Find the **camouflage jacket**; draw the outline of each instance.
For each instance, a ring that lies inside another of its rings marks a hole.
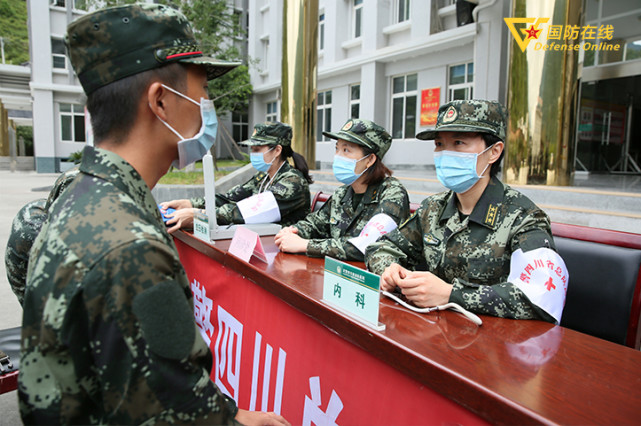
[[[239,201],[267,190],[272,192],[278,204],[281,216],[281,225],[288,226],[300,220],[309,214],[311,201],[310,196],[309,185],[301,172],[286,162],[276,174],[271,184],[267,183],[269,179],[265,172],[258,172],[250,180],[243,184],[235,186],[223,195],[216,194],[216,215],[218,224],[228,224],[232,223],[243,224],[244,220],[236,204]],[[194,208],[205,208],[204,198],[198,197],[190,200]],[[261,183],[263,187],[261,192]]]
[[[385,213],[399,224],[403,222],[409,214],[409,199],[406,189],[396,178],[389,177],[377,184],[368,187],[355,211],[352,203],[354,191],[350,185],[340,186],[320,209],[294,225],[298,230],[298,235],[309,240],[307,251],[308,256],[317,257],[328,256],[343,260],[354,260],[363,261],[364,255],[353,245],[348,240],[359,235],[362,229],[373,216],[379,213]]]
[[[521,248],[524,252],[541,247],[554,248],[549,219],[546,214],[524,195],[493,178],[469,216],[461,220],[456,204],[455,194],[451,191],[437,194],[424,200],[419,208],[402,226],[368,247],[366,254],[366,266],[375,273],[380,274],[393,262],[412,269],[430,271],[445,281],[454,284],[450,300],[474,312],[501,317],[520,319],[540,319],[554,323],[554,318],[530,301],[521,290],[506,280],[510,271],[511,254]]]
[[[24,304],[19,381],[19,399],[22,418],[26,424],[111,423],[124,424],[143,423],[232,423],[236,409],[209,379],[212,357],[195,324],[190,287],[172,239],[167,233],[149,188],[133,167],[112,152],[86,147],[78,176],[51,207],[50,218],[43,227],[31,251]]]
[[[5,253],[5,264],[9,283],[20,304],[22,305],[25,290],[29,256],[30,249],[48,216],[48,212],[51,205],[59,195],[73,180],[78,173],[78,168],[76,167],[60,175],[57,179],[47,199],[40,199],[31,202],[22,207],[12,222],[12,226]]]

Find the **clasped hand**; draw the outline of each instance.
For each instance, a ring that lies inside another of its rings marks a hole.
[[[404,296],[415,305],[422,308],[442,305],[448,302],[453,286],[430,272],[422,271],[411,271],[395,263],[385,269],[381,277],[381,290],[392,292],[397,286]]]
[[[274,240],[280,251],[288,253],[304,253],[307,251],[307,247],[309,240],[301,238],[298,234],[298,229],[292,226],[281,228],[280,230],[276,235]]]

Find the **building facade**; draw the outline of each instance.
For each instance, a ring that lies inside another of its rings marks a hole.
[[[319,0],[316,158],[318,166],[328,165],[333,159],[334,143],[322,137],[322,130],[338,130],[350,116],[371,119],[388,129],[394,138],[394,142],[384,161],[391,167],[416,167],[433,166],[433,143],[415,140],[416,133],[433,126],[433,107],[454,99],[479,98],[507,101],[509,46],[514,40],[503,18],[512,16],[511,0],[482,0],[474,2],[447,0]],[[609,2],[585,0],[586,25],[613,24],[613,39],[624,46],[618,55],[590,54],[581,55],[582,100],[576,111],[583,119],[577,131],[577,169],[581,170],[588,158],[590,165],[583,168],[589,171],[612,170],[627,142],[627,164],[638,163],[641,155],[640,129],[632,117],[641,117],[641,61],[637,53],[641,47],[641,28],[636,17],[641,16],[641,6],[637,0],[616,0]],[[249,55],[256,63],[251,72],[254,94],[250,109],[250,124],[280,118],[280,92],[283,0],[249,0]],[[602,121],[614,113],[607,108],[619,110],[616,120]],[[623,87],[627,95],[615,93],[609,87]],[[620,136],[618,145],[612,143],[614,132]]]
[[[75,8],[75,0],[28,0],[29,43],[31,63],[31,81],[30,86],[33,103],[33,125],[35,164],[36,171],[42,173],[59,172],[72,165],[66,161],[72,153],[82,150],[87,140],[85,112],[85,96],[66,55],[63,39],[68,24],[86,12]]]

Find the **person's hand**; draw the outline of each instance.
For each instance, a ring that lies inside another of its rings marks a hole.
[[[422,271],[406,271],[405,276],[396,283],[406,298],[419,307],[431,307],[441,305],[448,303],[453,286],[430,272]]]
[[[235,418],[235,420],[244,425],[249,426],[290,426],[290,423],[283,417],[272,412],[268,412],[250,411],[239,409]]]
[[[381,276],[381,290],[391,292],[397,287],[399,282],[404,278],[405,278],[410,271],[404,268],[400,265],[396,263],[393,263],[385,269]]]
[[[306,253],[308,244],[309,241],[297,235],[298,229],[291,227],[282,229],[274,238],[275,243],[282,252],[291,253]]]
[[[276,234],[275,238],[281,237],[285,235],[285,234],[289,234],[293,233],[296,234],[298,233],[298,229],[293,226],[286,226],[288,227],[284,227]]]
[[[193,207],[189,199],[179,199],[177,200],[173,200],[160,203],[161,209],[164,213],[168,208],[172,208],[176,210],[184,209]]]
[[[169,220],[165,223],[168,227],[167,232],[172,233],[182,228],[189,228],[193,227],[193,222],[194,216],[196,209],[190,208],[182,208],[184,209],[179,209],[170,214],[165,215]]]

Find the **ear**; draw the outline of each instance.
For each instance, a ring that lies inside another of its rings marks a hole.
[[[167,104],[169,91],[165,89],[159,81],[155,81],[148,88],[146,93],[147,95],[147,102],[151,111],[163,120],[167,122]]]
[[[370,154],[370,155],[367,159],[367,166],[365,167],[369,168],[372,167],[375,163],[377,159],[377,155],[375,154]]]
[[[279,157],[283,150],[282,145],[276,145],[274,149],[274,158]]]
[[[490,150],[490,155],[489,164],[492,164],[496,162],[500,157],[500,156],[504,149],[504,142],[500,141],[499,141],[494,144]]]

